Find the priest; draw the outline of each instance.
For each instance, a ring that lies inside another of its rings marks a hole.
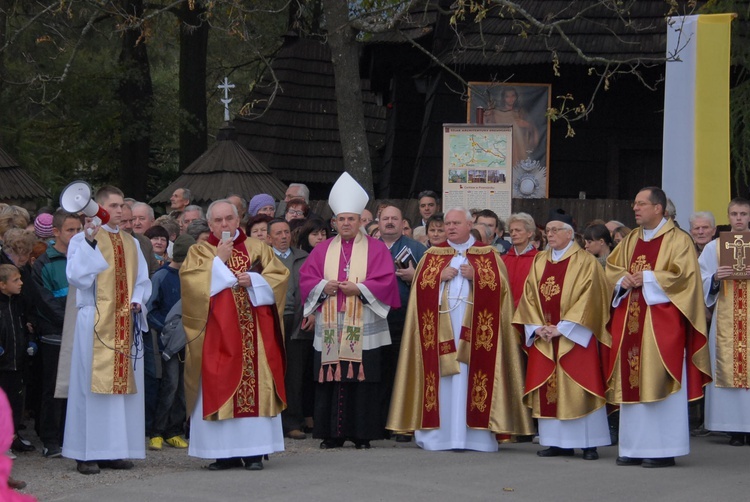
[[[610,321],[612,348],[607,359],[608,402],[620,405],[619,452],[617,465],[655,468],[675,466],[675,457],[689,454],[689,434],[687,402],[702,397],[703,387],[711,380],[700,269],[690,235],[676,227],[673,221],[665,216],[666,194],[659,187],[647,187],[637,193],[633,206],[635,219],[639,226],[624,239],[608,257],[606,271],[607,279],[614,288],[613,309]]]
[[[426,450],[472,450],[490,452],[498,450],[498,435],[528,435],[534,433],[530,413],[522,404],[525,365],[519,337],[511,325],[513,299],[507,281],[505,268],[494,247],[477,245],[472,233],[472,216],[466,209],[456,208],[447,212],[444,219],[448,242],[428,248],[417,269],[410,297],[387,428],[398,433],[414,431],[417,445]]]
[[[185,390],[188,411],[191,417],[191,439],[188,453],[192,456],[218,459],[208,466],[209,471],[243,467],[248,470],[263,470],[262,456],[285,448],[280,414],[286,405],[284,381],[285,357],[280,315],[283,311],[289,272],[274,254],[271,247],[254,238],[248,238],[239,227],[240,220],[236,206],[227,200],[217,200],[208,207],[207,218],[211,234],[208,241],[191,246],[180,270],[183,323],[187,338],[185,368]]]
[[[134,465],[128,458],[145,458],[145,431],[142,336],[148,330],[144,311],[141,307],[150,296],[151,289],[146,262],[137,241],[120,227],[124,202],[122,191],[115,187],[106,186],[99,189],[94,197],[97,203],[109,212],[110,221],[99,228],[87,222],[84,231],[72,237],[68,247],[66,273],[69,284],[77,289],[75,304],[77,309],[70,369],[70,377],[63,449],[63,456],[77,460],[77,471],[84,475],[99,474],[100,468],[129,469]]]
[[[315,314],[314,357],[314,372],[316,382],[313,437],[322,439],[320,447],[324,449],[340,447],[350,439],[358,449],[370,448],[370,440],[383,439],[385,431],[381,409],[383,350],[391,341],[386,319],[389,310],[400,306],[393,261],[385,244],[362,233],[360,216],[369,199],[367,192],[345,171],[334,185],[329,195],[329,204],[335,216],[339,235],[315,246],[300,270],[300,293],[305,302],[304,315]]]
[[[747,307],[749,279],[735,280],[728,278],[736,273],[731,265],[719,266],[719,255],[721,247],[728,249],[736,246],[734,242],[727,242],[717,239],[706,244],[699,258],[706,306],[710,308],[715,305],[709,336],[709,351],[711,356],[714,381],[706,387],[705,427],[709,430],[730,432],[730,446],[742,446],[750,436],[750,380],[747,365],[750,347],[747,342],[749,330],[750,312]],[[736,197],[728,205],[728,218],[733,232],[747,232],[750,221],[750,201]]]
[[[594,257],[582,249],[573,239],[572,218],[566,214],[554,213],[545,230],[550,247],[536,256],[530,271],[514,319],[524,333],[529,356],[524,401],[538,420],[540,444],[549,447],[537,452],[540,457],[572,456],[575,448],[582,448],[584,460],[598,460],[597,447],[611,444],[606,412],[605,386],[600,355],[600,344],[610,346],[611,340],[605,326],[608,312],[609,290],[603,271]]]

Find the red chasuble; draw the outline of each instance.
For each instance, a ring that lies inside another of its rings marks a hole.
[[[569,418],[559,416],[558,411],[559,385],[558,372],[562,371],[590,394],[603,397],[605,390],[596,337],[592,336],[587,348],[576,344],[564,354],[560,354],[560,337],[552,338],[552,360],[539,349],[536,342],[528,349],[529,357],[526,379],[526,395],[538,389],[540,393],[539,400],[540,418]],[[561,319],[561,298],[570,259],[566,259],[555,263],[548,260],[538,285],[540,305],[543,313],[545,322],[549,325],[557,325]]]
[[[651,381],[650,375],[656,375],[660,372],[643,366],[644,337],[644,329],[652,330],[661,364],[675,382],[682,383],[682,368],[686,350],[690,356],[697,351],[696,343],[705,344],[705,339],[695,336],[693,328],[685,317],[672,302],[648,306],[643,297],[642,288],[633,288],[613,312],[610,322],[613,341],[613,349],[609,356],[607,374],[610,379],[615,371],[615,365],[619,364],[621,383],[622,403],[652,402],[654,397],[644,398],[641,393],[645,386],[649,388],[649,397],[663,393],[654,387],[661,387],[663,383]],[[628,270],[630,274],[642,271],[654,270],[662,243],[663,235],[650,241],[638,240],[632,254]],[[692,357],[688,357],[688,399],[694,399],[701,396],[705,379],[693,363]],[[650,312],[650,326],[646,314]]]
[[[469,349],[458,355],[455,340],[451,329],[445,329],[451,324],[447,314],[439,312],[440,275],[456,253],[426,254],[413,284],[417,289],[416,298],[424,377],[423,388],[422,420],[421,429],[439,428],[439,391],[440,377],[454,374],[459,371],[441,372],[441,366],[454,366],[456,360],[468,364],[467,415],[467,426],[475,428],[489,428],[490,416],[498,352],[500,344],[502,312],[499,308],[503,285],[497,259],[483,248],[472,247],[465,256],[476,272],[473,283],[473,308],[469,326],[460,326],[460,342]],[[441,330],[439,319],[444,314],[446,326]],[[468,360],[462,357],[468,351]]]
[[[286,402],[284,381],[285,367],[285,356],[283,348],[283,337],[279,324],[275,305],[254,307],[245,288],[236,287],[223,290],[211,298],[202,359],[203,416],[208,417],[216,413],[229,399],[233,399],[233,417],[259,417],[258,396],[258,336],[262,337],[262,343],[275,385],[276,391],[282,401]],[[240,235],[235,239],[233,251],[227,265],[233,273],[246,272],[261,272],[251,260],[245,245],[246,235],[240,230]],[[212,234],[207,242],[215,246],[220,242]]]

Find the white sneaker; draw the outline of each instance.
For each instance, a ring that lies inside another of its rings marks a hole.
[[[6,453],[6,456],[12,460],[18,459],[17,458],[17,457],[12,450],[13,449],[9,449]]]

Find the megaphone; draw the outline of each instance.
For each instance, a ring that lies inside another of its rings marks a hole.
[[[81,180],[77,180],[66,186],[62,191],[60,197],[60,206],[66,211],[70,213],[75,213],[82,212],[87,216],[93,218],[92,223],[95,227],[108,223],[110,219],[109,213],[102,207],[92,199],[92,189],[89,184]]]

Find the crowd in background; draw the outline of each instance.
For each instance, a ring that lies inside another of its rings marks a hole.
[[[11,403],[15,433],[8,456],[36,449],[25,437],[25,427],[31,422],[43,444],[42,454],[48,458],[60,457],[63,442],[65,400],[54,397],[68,288],[65,272],[66,243],[83,228],[84,218],[49,207],[40,208],[34,216],[19,206],[1,205],[0,210],[0,310],[0,382]],[[187,417],[181,378],[181,359],[184,349],[173,334],[179,323],[179,312],[173,310],[180,300],[179,266],[191,243],[207,240],[211,232],[202,207],[192,204],[188,189],[179,189],[173,194],[168,214],[156,218],[154,208],[145,203],[125,198],[121,229],[137,237],[149,266],[153,293],[146,304],[151,335],[145,339],[146,403],[146,432],[151,450],[160,450],[165,442],[175,448],[187,448],[184,425]],[[335,220],[325,220],[311,211],[307,186],[292,183],[283,202],[263,193],[247,201],[234,193],[227,197],[236,207],[247,235],[264,241],[281,257],[291,249],[299,250],[296,262],[288,266],[294,271],[317,245],[336,234]],[[536,253],[547,248],[547,236],[542,226],[526,213],[512,214],[505,222],[487,208],[471,209],[474,239],[493,248],[503,257],[516,306]],[[292,273],[285,318],[286,340],[300,345],[294,364],[300,367],[290,378],[289,408],[284,417],[284,434],[293,439],[304,439],[313,428],[312,321],[300,315],[299,276]],[[398,214],[399,233],[428,247],[442,245],[447,238],[438,195],[428,190],[419,194],[419,221],[412,221]],[[632,230],[618,221],[596,220],[575,225],[575,240],[605,267],[608,255]],[[707,212],[692,215],[690,231],[698,253],[717,233],[714,217]],[[392,205],[385,200],[374,212],[366,210],[361,214],[362,230],[378,240],[391,230],[381,220],[381,210]],[[616,421],[610,422],[614,443],[617,439]],[[695,412],[693,427],[701,425],[700,411]],[[16,272],[22,285],[13,290]],[[674,218],[674,208],[667,208],[667,215]]]

